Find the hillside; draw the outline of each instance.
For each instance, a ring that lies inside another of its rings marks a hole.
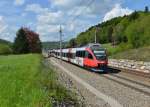
[[[0,55],[7,54],[11,54],[12,52],[11,46],[11,42],[0,39]]]
[[[84,45],[88,43],[94,42],[94,37],[96,29],[97,29],[97,42],[103,44],[108,44],[112,46],[106,46],[110,54],[108,55],[113,55],[113,54],[124,51],[130,49],[139,48],[145,46],[149,46],[150,44],[150,23],[150,12],[148,12],[136,11],[131,14],[127,16],[119,17],[114,18],[105,22],[100,23],[100,24],[90,27],[89,29],[84,32],[80,33],[74,40],[78,46]]]
[[[146,47],[144,47],[136,49],[130,49],[126,51],[122,52],[120,52],[111,56],[110,57],[110,58],[119,59],[128,59],[132,60],[145,61],[150,61],[150,46]]]
[[[0,40],[0,44],[6,44],[11,45],[11,42],[1,39]]]

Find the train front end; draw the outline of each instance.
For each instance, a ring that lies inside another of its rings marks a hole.
[[[92,71],[97,72],[107,72],[108,59],[107,56],[106,49],[102,48],[103,47],[99,44],[90,44],[88,48],[87,49],[87,50],[90,55],[87,56],[89,57],[85,59],[85,63]]]
[[[94,68],[91,69],[94,71],[98,71],[107,72],[108,58],[107,57],[106,50],[102,48],[98,48],[100,49],[92,50],[94,57],[95,55],[95,60],[93,61],[95,61],[97,66]]]

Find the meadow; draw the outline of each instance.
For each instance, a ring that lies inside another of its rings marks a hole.
[[[64,101],[64,99],[67,100],[74,100],[64,87],[59,84],[56,80],[56,75],[52,69],[44,65],[43,62],[44,61],[41,55],[37,54],[29,54],[27,55],[16,55],[4,56],[0,56],[0,107],[51,107],[53,103],[54,100],[60,102]]]

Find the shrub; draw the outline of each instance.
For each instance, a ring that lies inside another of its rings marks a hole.
[[[4,55],[11,54],[12,53],[12,49],[10,48],[11,47],[5,44],[0,44],[0,55]]]

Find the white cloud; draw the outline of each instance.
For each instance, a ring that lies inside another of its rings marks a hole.
[[[62,18],[64,17],[62,11],[51,11],[47,8],[41,7],[41,5],[37,4],[29,4],[31,5],[27,5],[25,11],[29,11],[37,14],[36,17],[37,20],[36,25],[36,30],[40,35],[41,39],[43,40],[47,39],[46,38],[48,34],[50,39],[50,36],[54,36],[53,34],[58,32],[59,30],[59,25],[60,21],[61,21],[65,20]],[[55,39],[57,38],[52,38]]]
[[[59,26],[57,25],[42,25],[44,26],[38,25],[37,28],[37,33],[38,31],[41,35],[45,35],[49,33],[50,34],[51,33],[55,33],[59,31]]]
[[[25,0],[14,0],[14,5],[19,6],[23,5],[25,2]]]
[[[4,20],[4,17],[2,16],[0,16],[0,34],[1,34],[6,30],[7,26],[7,25]]]
[[[61,8],[66,9],[79,5],[80,2],[81,4],[81,1],[79,0],[49,0],[54,7],[57,6]]]
[[[16,30],[15,27],[9,28],[8,24],[5,22],[5,18],[3,16],[0,16],[0,37],[1,39],[8,40],[8,41],[13,41],[14,37],[15,34],[14,34],[14,32],[17,32],[15,31]],[[14,35],[13,35],[14,34]]]
[[[103,21],[106,21],[111,19],[115,17],[127,15],[131,14],[131,13],[134,11],[128,8],[122,8],[120,4],[116,4],[114,8],[110,11],[106,13],[103,19]]]
[[[42,8],[40,4],[30,4],[26,6],[25,11],[29,11],[32,12],[40,14],[38,13],[44,13],[49,11],[49,9],[47,8]]]
[[[66,37],[64,38],[70,38],[78,33],[85,30],[89,27],[98,23],[101,19],[104,14],[105,13],[109,10],[112,9],[115,4],[119,2],[119,4],[121,0],[114,0],[116,1],[110,0],[95,0],[93,3],[89,1],[85,0],[49,0],[50,2],[50,7],[43,7],[39,4],[30,4],[26,6],[25,11],[27,12],[31,12],[35,13],[36,17],[36,21],[35,28],[38,33],[39,33],[42,40],[46,40],[46,38],[50,38],[56,40],[59,33],[58,34],[60,24],[62,24],[64,29],[63,31]],[[79,17],[75,18],[76,16],[80,16]]]
[[[60,21],[63,15],[64,14],[60,11],[56,12],[50,12],[42,13],[37,16],[38,23],[43,24],[55,24],[59,22],[57,21]]]

